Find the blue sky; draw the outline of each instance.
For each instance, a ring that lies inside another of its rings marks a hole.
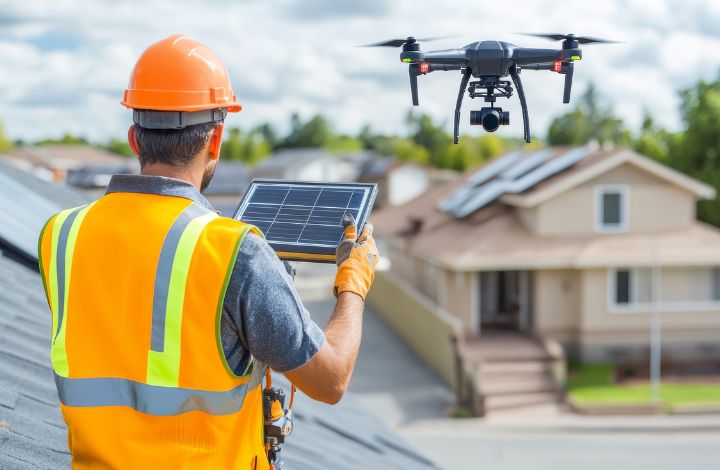
[[[354,46],[394,37],[457,34],[461,36],[423,45],[428,50],[459,46],[482,39],[502,39],[520,45],[547,47],[553,43],[512,34],[516,32],[571,32],[621,40],[623,44],[585,47],[583,61],[576,66],[575,98],[591,79],[631,127],[638,127],[644,108],[660,123],[675,130],[679,127],[677,90],[698,80],[717,78],[720,66],[720,2],[693,0],[646,0],[561,3],[553,0],[483,2],[476,0],[383,1],[283,0],[232,1],[76,0],[0,0],[0,117],[11,137],[29,140],[70,132],[98,140],[124,136],[131,116],[119,103],[133,63],[147,45],[173,33],[185,33],[209,45],[225,60],[244,111],[231,117],[227,124],[246,127],[268,120],[284,131],[294,110],[306,116],[324,112],[339,131],[355,132],[367,122],[380,132],[404,132],[404,116],[410,105],[406,67],[399,62],[397,50],[358,48]],[[543,135],[550,119],[570,108],[562,103],[562,76],[528,71],[523,75],[534,132]],[[439,72],[420,79],[420,109],[450,126],[459,78],[458,72]],[[503,133],[518,136],[523,132],[516,98],[510,104],[511,126]],[[477,134],[479,130],[468,126],[467,110],[482,106],[467,100],[463,109],[462,132]]]

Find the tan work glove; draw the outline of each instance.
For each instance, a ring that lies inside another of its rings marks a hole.
[[[374,279],[375,270],[379,256],[372,233],[373,229],[372,224],[366,223],[359,237],[356,242],[357,227],[354,219],[351,215],[342,221],[345,226],[343,238],[336,250],[336,261],[338,268],[334,284],[334,291],[335,297],[342,292],[352,292],[365,299]]]

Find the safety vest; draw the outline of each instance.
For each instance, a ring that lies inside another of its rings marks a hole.
[[[235,375],[225,360],[220,337],[220,324],[226,288],[244,236],[255,227],[219,215],[189,200],[178,197],[131,193],[111,193],[89,205],[60,212],[47,223],[40,237],[39,260],[52,317],[51,357],[62,413],[67,424],[69,445],[75,469],[268,469],[264,447],[261,379],[263,371],[253,371],[252,361],[244,375]]]

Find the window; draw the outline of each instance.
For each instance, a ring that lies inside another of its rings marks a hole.
[[[596,231],[601,232],[623,232],[627,230],[627,188],[618,186],[605,186],[596,188]]]
[[[631,283],[632,280],[631,275],[631,271],[627,270],[619,270],[615,272],[615,304],[624,305],[630,304],[632,288]]]

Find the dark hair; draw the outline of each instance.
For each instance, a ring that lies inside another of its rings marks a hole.
[[[160,163],[181,167],[190,163],[197,154],[209,141],[211,132],[215,127],[216,123],[206,123],[186,127],[181,129],[147,129],[135,124],[135,137],[137,142],[141,167],[147,164]]]

